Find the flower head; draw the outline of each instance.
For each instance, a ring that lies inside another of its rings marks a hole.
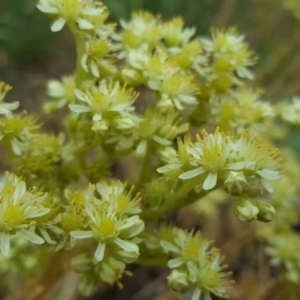
[[[160,245],[166,251],[172,253],[173,258],[169,260],[168,265],[170,268],[174,269],[168,279],[169,284],[175,291],[183,292],[191,285],[195,287],[191,300],[198,300],[202,294],[204,295],[204,299],[211,299],[210,294],[211,293],[224,298],[228,298],[226,291],[231,282],[227,279],[230,273],[223,272],[227,265],[220,265],[225,258],[220,255],[219,250],[215,248],[211,248],[211,243],[203,238],[199,232],[195,234],[180,229],[175,233],[176,235],[174,241],[161,240]]]
[[[157,146],[159,146],[165,149],[165,147],[172,145],[172,141],[179,135],[186,132],[188,129],[188,124],[186,123],[180,124],[181,119],[179,117],[177,113],[173,111],[166,115],[163,115],[156,110],[152,110],[148,109],[145,114],[144,120],[139,123],[138,130],[141,140],[137,147],[137,153],[141,154],[145,152],[149,143],[153,143]]]
[[[260,124],[274,117],[274,113],[270,104],[259,99],[260,95],[260,91],[254,91],[250,89],[241,88],[234,91],[229,91],[229,93],[219,98],[217,97],[212,97],[210,102],[211,106],[211,112],[215,120],[220,127],[227,131],[228,130],[234,129],[240,132],[246,128],[255,128],[255,132],[261,130],[261,128],[266,129]]]
[[[51,101],[45,103],[44,107],[44,111],[47,113],[53,113],[60,109],[68,104],[74,103],[75,101],[75,90],[76,86],[74,77],[72,76],[63,76],[61,80],[61,81],[53,79],[54,80],[50,80],[47,84],[47,94],[52,98]]]
[[[6,115],[7,114],[11,114],[11,111],[17,109],[19,105],[19,102],[7,103],[3,102],[4,99],[8,91],[9,91],[13,88],[11,86],[1,81],[0,82],[0,115],[2,114]]]
[[[279,112],[281,115],[283,120],[289,124],[299,126],[300,124],[300,97],[295,97],[292,99],[292,103],[287,104],[283,106],[279,106]]]
[[[78,114],[89,113],[93,121],[94,125],[91,129],[97,132],[103,133],[110,128],[114,129],[116,131],[130,131],[135,127],[139,119],[132,114],[134,110],[133,104],[138,95],[131,89],[126,88],[126,86],[121,87],[119,82],[107,81],[104,80],[100,82],[99,86],[94,86],[88,87],[83,90],[77,89],[75,92],[77,97],[83,104],[73,104],[69,105],[70,109]]]
[[[179,68],[171,68],[173,69],[168,69],[163,72],[161,78],[152,78],[148,83],[150,88],[159,92],[160,96],[158,107],[165,108],[171,108],[175,107],[179,110],[183,110],[185,107],[197,104],[197,99],[198,89],[194,81],[194,77],[190,74],[185,72]]]
[[[243,132],[238,140],[234,140],[234,138],[221,133],[217,127],[214,134],[208,134],[203,130],[203,139],[197,134],[197,142],[193,144],[189,138],[178,142],[178,154],[177,159],[165,166],[158,169],[158,172],[163,173],[173,170],[180,169],[179,179],[187,180],[199,176],[199,180],[203,180],[202,186],[204,190],[210,190],[216,186],[218,179],[222,180],[227,186],[233,175],[230,171],[238,172],[243,186],[246,187],[245,179],[248,181],[259,177],[266,190],[270,191],[273,189],[268,182],[282,178],[277,170],[279,166],[279,150],[270,145],[266,145],[263,140],[254,135],[249,135],[247,131]],[[240,189],[239,194],[243,191]]]
[[[173,47],[180,46],[186,44],[195,33],[196,29],[194,27],[192,28],[183,28],[184,24],[183,20],[181,18],[177,17],[167,22],[164,22],[162,26],[162,36],[166,43],[169,47]]]
[[[229,298],[226,294],[226,292],[232,282],[227,278],[232,273],[228,272],[224,272],[224,266],[221,264],[224,259],[220,254],[217,249],[213,248],[211,252],[206,254],[206,257],[199,257],[199,260],[198,264],[191,262],[188,263],[189,277],[190,281],[195,285],[195,289],[193,294],[191,300],[198,300],[203,294],[205,300],[211,300],[210,292],[220,297],[228,299]]]
[[[123,29],[120,35],[116,35],[113,37],[117,40],[122,41],[122,47],[124,50],[120,52],[119,57],[123,58],[127,56],[128,50],[137,48],[144,44],[151,48],[155,47],[161,39],[161,33],[160,22],[158,18],[149,13],[141,12],[134,12],[130,21],[121,20],[120,23]]]
[[[0,219],[1,251],[4,256],[8,256],[10,249],[10,236],[15,234],[17,232],[21,234],[33,243],[40,244],[44,243],[43,239],[35,233],[35,218],[42,216],[48,213],[50,209],[42,206],[42,202],[46,196],[46,194],[39,194],[32,191],[27,191],[25,182],[13,175],[6,174],[6,178],[5,183],[0,186]]]
[[[212,40],[202,39],[205,51],[213,53],[214,59],[214,67],[215,71],[222,73],[223,72],[229,72],[236,71],[239,77],[243,78],[252,79],[253,77],[252,73],[247,68],[255,63],[255,59],[252,52],[248,49],[248,45],[244,41],[244,36],[238,34],[235,28],[231,28],[227,31],[221,30],[216,30],[212,32]]]
[[[37,6],[38,9],[47,14],[55,15],[56,19],[51,26],[51,30],[55,32],[61,30],[66,23],[71,22],[76,23],[81,30],[89,30],[94,28],[94,24],[87,18],[90,16],[101,16],[105,12],[105,8],[100,2],[81,0],[40,0]]]
[[[226,167],[232,170],[242,170],[246,175],[259,176],[263,185],[268,191],[272,191],[272,187],[270,186],[269,181],[277,180],[281,178],[281,176],[277,170],[279,167],[280,158],[280,154],[279,150],[274,147],[270,145],[266,145],[264,141],[253,134],[251,136],[247,131],[243,131],[240,138],[234,144],[233,149],[234,161]]]
[[[101,39],[91,39],[86,42],[86,50],[85,54],[81,57],[81,64],[83,68],[86,72],[90,71],[95,77],[99,78],[100,76],[103,77],[103,75],[114,73],[116,72],[116,68],[113,63],[113,56],[108,54],[113,50],[113,45],[105,38]]]
[[[141,210],[137,207],[138,199],[134,197],[130,197],[132,192],[125,192],[125,185],[123,185],[119,182],[110,184],[102,183],[97,185],[97,189],[102,199],[100,200],[96,199],[92,202],[88,200],[84,205],[85,208],[83,212],[86,216],[88,220],[88,230],[74,230],[70,232],[71,236],[76,239],[89,238],[94,238],[98,244],[95,254],[95,259],[98,261],[102,261],[108,253],[112,254],[113,252],[114,257],[118,258],[125,262],[132,262],[139,256],[139,249],[134,238],[144,229],[144,223],[136,214]]]
[[[199,231],[195,234],[192,232],[189,233],[180,229],[177,232],[174,242],[175,242],[175,245],[167,241],[162,240],[160,244],[162,248],[166,251],[170,251],[174,253],[179,257],[172,259],[167,263],[170,268],[176,268],[190,261],[198,261],[198,254],[201,249],[206,249],[211,244],[205,240],[204,241]]]
[[[34,137],[37,133],[40,126],[37,123],[37,118],[33,116],[28,116],[24,113],[19,115],[6,115],[6,117],[0,120],[0,142],[11,151],[16,155],[20,155],[26,146],[26,143],[32,141]]]

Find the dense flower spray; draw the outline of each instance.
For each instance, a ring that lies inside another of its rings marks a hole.
[[[210,300],[214,297],[228,298],[234,281],[222,254],[205,235],[206,229],[202,222],[212,217],[215,227],[221,222],[253,222],[259,242],[269,243],[265,250],[273,266],[285,268],[285,279],[296,284],[300,282],[299,237],[289,229],[296,224],[297,214],[296,196],[299,191],[297,170],[292,169],[296,162],[287,162],[287,167],[281,172],[281,153],[272,143],[275,136],[278,147],[284,143],[273,129],[280,122],[294,126],[299,126],[299,98],[294,98],[292,103],[274,105],[264,100],[260,89],[247,86],[254,77],[251,67],[256,63],[256,57],[236,28],[212,30],[211,38],[197,36],[195,27],[186,28],[182,19],[177,17],[167,21],[158,16],[143,12],[134,12],[130,20],[120,20],[120,28],[106,22],[109,12],[103,3],[92,0],[40,0],[36,7],[53,19],[51,30],[56,32],[67,26],[75,38],[77,56],[75,74],[49,80],[47,87],[48,100],[44,105],[44,112],[50,114],[60,112],[64,119],[64,130],[59,134],[45,133],[36,116],[16,112],[20,102],[5,102],[5,97],[11,86],[0,81],[0,144],[5,151],[12,170],[0,180],[0,225],[1,273],[11,276],[13,271],[7,266],[19,256],[23,258],[25,271],[19,277],[34,273],[37,284],[33,289],[25,283],[22,289],[24,299],[43,299],[61,276],[71,269],[80,274],[78,289],[86,297],[96,292],[101,281],[123,288],[122,277],[132,275],[129,263],[170,268],[165,281],[171,289],[195,300]],[[195,208],[192,213],[206,215],[187,224],[186,228],[170,212],[185,207]],[[191,228],[195,226],[202,229],[204,233]],[[223,249],[219,238],[215,243]],[[259,222],[269,223],[264,228]]]

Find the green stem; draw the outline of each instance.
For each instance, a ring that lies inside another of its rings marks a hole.
[[[155,208],[151,208],[142,212],[140,216],[141,216],[142,219],[146,219],[151,220],[157,219],[167,212],[172,209],[176,209],[181,207],[187,205],[187,203],[183,201],[187,196],[192,189],[199,183],[199,177],[196,177],[186,181],[175,193],[169,195],[165,200],[164,204],[160,206]],[[201,192],[203,193],[197,194],[197,198],[201,198],[202,196],[206,194],[206,191]]]
[[[109,160],[114,160],[122,158],[126,156],[127,156],[133,152],[133,150],[133,149],[131,148],[121,151],[113,153],[104,152],[106,153],[106,159]],[[104,149],[103,151],[105,151]]]
[[[158,257],[154,256],[150,258],[148,257],[139,257],[139,259],[134,263],[138,263],[140,265],[146,266],[149,267],[166,267],[169,259],[165,257]]]
[[[87,166],[86,156],[86,152],[83,150],[81,149],[77,151],[77,156],[79,164],[83,172],[86,170]]]
[[[84,70],[81,64],[81,60],[83,55],[84,55],[86,50],[85,45],[85,39],[81,32],[77,29],[75,23],[71,22],[68,22],[68,25],[74,37],[76,45],[77,58],[76,59],[76,86],[79,87],[81,86],[82,82],[89,78],[89,73]]]
[[[144,182],[145,182],[147,178],[147,174],[149,171],[148,167],[151,157],[152,154],[151,153],[152,148],[150,143],[148,140],[148,144],[147,147],[146,152],[143,158],[142,163],[138,180],[138,182],[136,185],[136,189],[138,190]]]

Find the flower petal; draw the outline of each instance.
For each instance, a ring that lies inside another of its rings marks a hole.
[[[2,233],[1,240],[1,250],[2,254],[6,257],[8,257],[10,250],[10,235],[7,233]]]
[[[172,143],[171,141],[156,135],[153,135],[152,139],[158,143],[159,144],[164,146],[171,145]]]
[[[66,22],[66,20],[62,18],[60,18],[56,20],[52,23],[51,27],[51,31],[56,32],[61,30],[64,26]]]
[[[171,251],[175,253],[179,253],[179,251],[178,247],[177,247],[169,242],[164,240],[161,240],[160,243],[161,247],[168,251]]]
[[[21,181],[18,183],[13,195],[13,203],[14,205],[18,203],[24,195],[26,191],[26,185],[24,181]]]
[[[51,13],[53,14],[58,13],[58,9],[56,8],[54,8],[50,6],[41,4],[37,4],[36,7],[41,11],[45,13]]]
[[[179,258],[170,259],[168,262],[168,267],[172,269],[179,268],[177,267],[181,266],[184,262],[181,257],[177,257]]]
[[[78,19],[78,22],[77,20],[80,29],[88,29],[86,30],[92,29],[94,28],[93,24],[88,21],[84,19]]]
[[[196,288],[192,296],[191,300],[199,300],[201,295],[201,290],[198,288]]]
[[[84,102],[89,103],[89,101],[90,103],[89,98],[85,93],[78,89],[75,89],[75,94],[78,99]]]
[[[105,248],[106,244],[104,243],[99,242],[98,246],[95,253],[95,257],[97,261],[102,261],[104,256],[105,250]]]
[[[206,178],[203,184],[203,189],[205,190],[209,190],[215,187],[215,186],[217,182],[217,173],[209,173],[209,174]]]
[[[139,252],[139,249],[137,245],[131,242],[123,240],[119,238],[116,238],[114,241],[117,245],[127,252]]]
[[[159,168],[157,170],[158,173],[163,173],[173,170],[180,169],[178,168],[182,167],[183,164],[181,163],[172,163],[174,164],[169,164]]]
[[[33,231],[24,229],[20,229],[19,232],[26,238],[33,243],[38,244],[43,244],[44,242],[44,240],[39,236],[35,233]]]
[[[73,104],[70,104],[69,107],[71,110],[77,113],[79,113],[90,112],[90,108],[86,106]]]
[[[91,63],[91,69],[92,73],[95,77],[99,78],[100,76],[99,70],[97,65],[93,60]]]
[[[81,239],[94,237],[94,235],[93,231],[89,231],[77,230],[73,230],[75,231],[71,231],[70,234],[73,237],[77,239]]]
[[[39,230],[41,234],[44,239],[48,244],[53,244],[51,245],[57,244],[57,242],[51,239],[50,235],[48,233],[44,228],[40,228]]]
[[[179,175],[179,178],[185,180],[192,178],[204,173],[205,171],[206,170],[202,167],[201,167],[194,169],[190,171],[185,172]]]
[[[256,173],[262,177],[268,180],[279,180],[282,176],[280,175],[278,171],[275,171],[264,169],[260,170],[257,170]]]
[[[143,139],[144,140],[141,140],[136,149],[137,154],[144,154],[146,152],[147,144],[147,140]]]

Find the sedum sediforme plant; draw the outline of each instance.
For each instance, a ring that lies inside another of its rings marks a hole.
[[[192,300],[211,300],[211,294],[228,299],[233,282],[232,276],[219,249],[199,231],[183,229],[163,222],[169,212],[208,198],[211,191],[220,190],[232,201],[232,211],[239,221],[246,222],[257,221],[272,222],[278,210],[279,220],[272,224],[273,236],[269,237],[261,227],[258,237],[270,245],[265,249],[272,258],[271,264],[285,266],[287,273],[286,277],[295,283],[300,281],[299,257],[293,252],[286,254],[284,250],[288,244],[280,220],[287,219],[288,210],[294,203],[294,195],[275,182],[282,182],[280,150],[271,145],[272,135],[268,134],[277,114],[282,115],[282,121],[299,124],[298,112],[290,113],[300,103],[296,98],[292,104],[279,106],[274,109],[270,103],[262,100],[260,90],[249,87],[247,82],[255,77],[250,70],[256,61],[255,55],[235,28],[213,29],[211,37],[198,37],[194,28],[185,28],[182,19],[177,18],[164,22],[160,17],[144,12],[134,12],[130,21],[120,21],[120,28],[106,22],[109,12],[101,2],[90,0],[40,0],[36,7],[53,19],[50,30],[58,31],[67,26],[75,38],[77,54],[75,74],[48,81],[47,89],[49,99],[44,106],[45,112],[51,115],[63,109],[65,130],[57,135],[42,132],[37,118],[24,112],[19,114],[13,113],[19,102],[7,103],[3,99],[11,87],[2,82],[0,86],[0,141],[11,164],[11,171],[3,177],[0,189],[0,223],[2,274],[14,278],[17,269],[23,277],[21,292],[10,290],[10,282],[3,282],[14,299],[43,299],[62,275],[72,269],[81,274],[79,289],[84,296],[95,294],[100,282],[115,283],[122,289],[122,276],[131,274],[127,264],[169,267],[168,285],[177,292],[190,294]],[[34,268],[34,286],[24,279]],[[19,264],[15,257],[23,251],[24,265]],[[294,247],[299,247],[300,243],[296,234]],[[58,270],[51,273],[53,263]]]

